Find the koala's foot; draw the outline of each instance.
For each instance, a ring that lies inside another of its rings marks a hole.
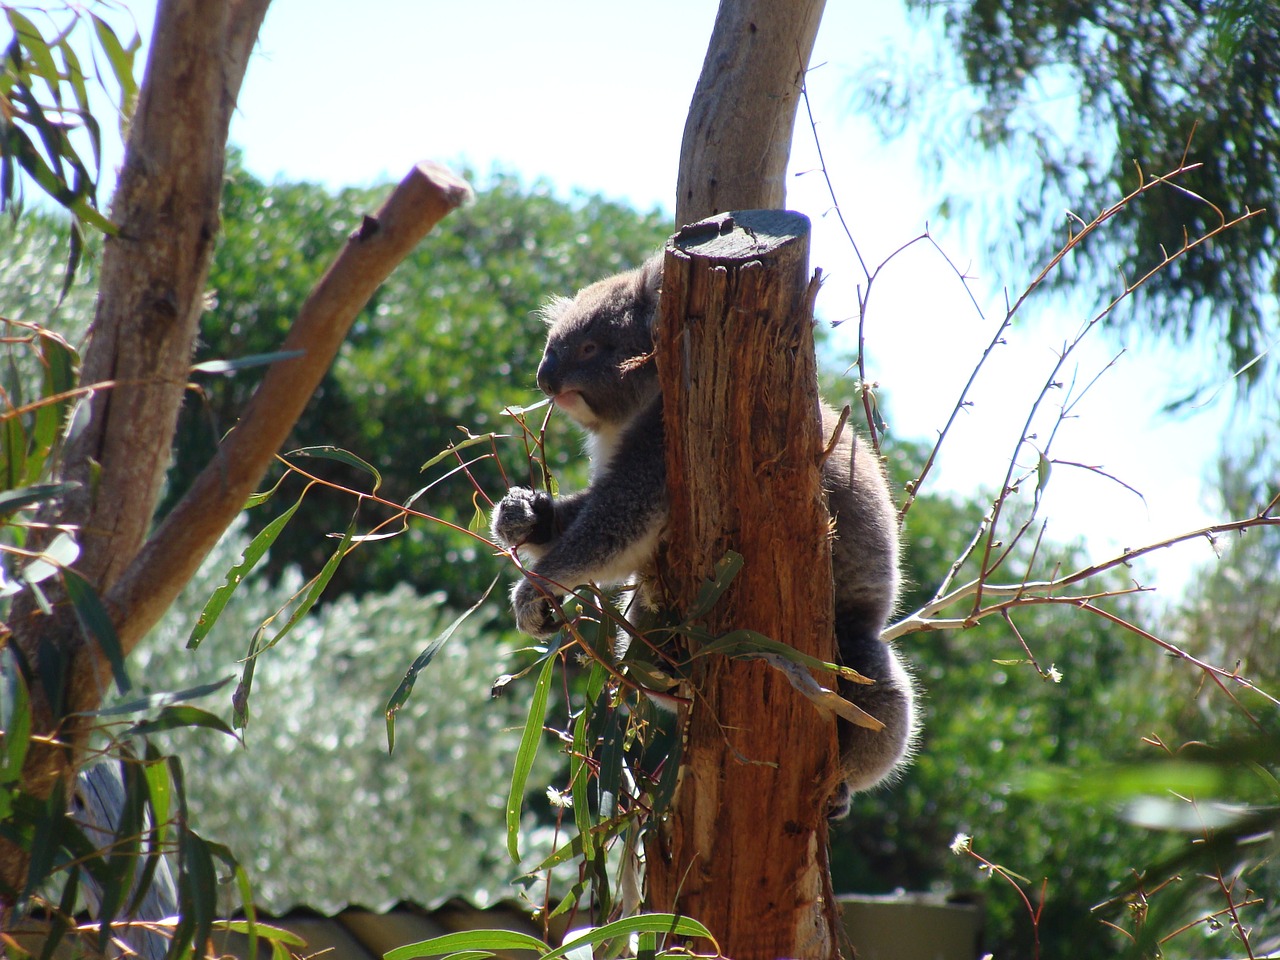
[[[853,791],[847,782],[841,781],[834,792],[828,800],[827,817],[829,821],[836,821],[844,819],[849,815],[852,805]]]
[[[552,497],[544,492],[521,487],[511,488],[495,508],[491,525],[491,531],[495,539],[504,546],[511,548],[527,544],[544,544],[550,541],[553,535],[554,505]]]
[[[537,637],[545,637],[554,634],[559,626],[551,601],[539,586],[525,577],[517,583],[512,594],[512,601],[518,629],[524,633]]]

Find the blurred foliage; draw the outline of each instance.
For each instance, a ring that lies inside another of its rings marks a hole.
[[[186,759],[188,800],[194,820],[238,852],[254,878],[259,905],[278,912],[299,903],[333,912],[355,902],[380,909],[402,898],[427,903],[459,894],[482,904],[511,894],[502,813],[526,705],[519,696],[490,699],[490,683],[511,665],[515,645],[496,627],[496,603],[465,622],[438,653],[399,716],[396,753],[388,754],[382,708],[408,665],[453,618],[439,594],[424,596],[402,584],[385,593],[335,597],[323,610],[302,621],[282,646],[259,654],[252,719],[242,743],[179,732],[165,742]],[[183,647],[200,608],[248,542],[241,522],[220,543],[166,617],[130,660],[149,692],[201,681],[221,680],[239,673],[246,640],[301,585],[300,573],[292,567],[274,585],[262,579],[246,581],[208,638],[194,651]],[[544,850],[547,842],[528,820],[526,846]],[[534,784],[550,782],[550,754],[533,771]],[[228,714],[231,686],[222,693],[221,713]]]
[[[1203,165],[1178,181],[1192,193],[1167,188],[1149,195],[1050,275],[1049,283],[1070,291],[1087,271],[1098,277],[1138,279],[1172,251],[1223,222],[1214,203],[1228,219],[1248,209],[1272,208],[1171,263],[1143,287],[1137,310],[1115,315],[1164,334],[1218,346],[1219,365],[1195,371],[1210,385],[1275,347],[1280,334],[1277,188],[1280,184],[1280,6],[1266,0],[1129,3],[1112,0],[965,0],[959,3],[907,0],[907,8],[922,14],[943,48],[923,64],[894,49],[863,73],[857,107],[873,115],[888,135],[910,126],[925,133],[926,165],[940,175],[950,170],[952,157],[965,164],[964,177],[946,206],[975,206],[995,249],[1022,272],[1028,263],[1042,263],[1066,241],[1072,222],[1064,208],[1088,220],[1138,185],[1137,163],[1146,177],[1168,173],[1186,160]],[[996,193],[974,198],[971,163],[975,143],[1002,173]],[[1244,382],[1276,382],[1274,352],[1249,369]],[[1012,204],[1009,216],[994,216],[1000,204]]]
[[[544,184],[525,189],[513,176],[495,174],[477,192],[476,201],[445,220],[375,294],[291,435],[290,446],[332,444],[365,456],[384,477],[383,496],[399,502],[457,464],[449,461],[423,476],[421,464],[465,436],[460,426],[477,433],[510,431],[514,425],[500,411],[542,399],[533,381],[545,334],[535,312],[549,296],[568,292],[639,262],[662,245],[670,228],[658,211],[643,215],[599,197],[556,198]],[[233,155],[224,194],[223,229],[210,273],[211,309],[204,319],[197,361],[231,358],[277,350],[305,298],[361,217],[377,208],[387,189],[329,191],[300,183],[263,184],[241,168]],[[469,538],[436,525],[416,524],[386,547],[371,546],[355,552],[338,572],[330,592],[386,590],[401,582],[428,591],[443,589],[457,606],[469,606],[498,569]],[[164,511],[172,505],[207,461],[219,436],[232,426],[259,378],[250,374],[204,381],[184,407]],[[319,569],[333,547],[324,535],[347,527],[353,498],[317,490],[306,511],[272,548],[277,570],[296,562],[309,575]],[[461,474],[414,504],[419,509],[464,527],[473,516],[473,488]],[[492,461],[476,466],[476,480],[491,497],[506,489]],[[368,490],[367,478],[354,471],[326,467],[321,476]],[[575,443],[557,442],[561,465],[569,460]],[[255,532],[274,515],[266,511],[251,519]],[[370,525],[386,516],[366,513]]]

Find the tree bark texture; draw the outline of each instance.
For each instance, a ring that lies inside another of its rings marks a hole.
[[[834,659],[829,521],[821,489],[822,436],[812,330],[812,293],[808,277],[809,221],[797,213],[745,210],[680,230],[667,247],[655,349],[663,393],[670,514],[669,539],[657,564],[664,602],[685,610],[728,550],[740,552],[746,563],[704,623],[712,636],[748,628],[830,662]],[[826,800],[835,781],[838,752],[835,724],[792,687],[784,673],[762,662],[711,656],[695,660],[689,706],[681,714],[685,737],[681,778],[667,816],[649,843],[646,856],[651,908],[695,916],[716,935],[725,954],[739,960],[837,956],[837,914],[828,870]]]
[[[785,207],[785,178],[800,92],[826,0],[722,0],[684,129],[677,184],[676,227],[726,210]]]

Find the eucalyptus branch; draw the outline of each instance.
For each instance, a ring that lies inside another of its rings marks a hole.
[[[1163,250],[1161,262],[1134,281],[1125,281],[1123,290],[1109,301],[1106,306],[1083,325],[1071,342],[1065,345],[1029,411],[1019,438],[1009,459],[1009,466],[992,510],[992,520],[987,535],[981,565],[983,577],[989,576],[1007,557],[1025,529],[1019,530],[993,559],[1000,516],[1009,493],[1014,492],[1011,483],[1022,447],[1033,437],[1031,427],[1049,391],[1060,385],[1059,375],[1068,358],[1090,332],[1094,329],[1126,298],[1162,269],[1219,234],[1255,216],[1257,211],[1247,211],[1229,221],[1223,216],[1220,224],[1194,240],[1185,237],[1182,246],[1172,253]],[[1140,186],[1097,216],[1059,250],[1010,307],[1006,319],[1011,320],[1013,315],[1040,285],[1051,270],[1085,238],[1143,194],[1161,185],[1174,185],[1172,179],[1193,169],[1197,165],[1184,165],[1168,174],[1144,181]],[[982,605],[982,586],[980,577],[978,591],[974,596],[974,611]]]

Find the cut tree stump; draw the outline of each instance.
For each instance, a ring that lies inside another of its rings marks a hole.
[[[714,637],[747,628],[829,662],[834,652],[829,521],[820,485],[823,449],[811,310],[818,281],[808,279],[809,221],[798,213],[765,210],[723,214],[684,228],[667,245],[655,349],[663,395],[670,512],[669,538],[658,558],[659,593],[674,612],[686,609],[729,550],[743,555],[744,567],[702,624]],[[838,915],[828,868],[826,806],[837,777],[838,747],[834,717],[824,716],[779,671],[765,663],[712,655],[694,660],[687,707],[680,714],[685,740],[678,788],[646,851],[650,908],[692,916],[707,926],[734,960],[839,956]]]

